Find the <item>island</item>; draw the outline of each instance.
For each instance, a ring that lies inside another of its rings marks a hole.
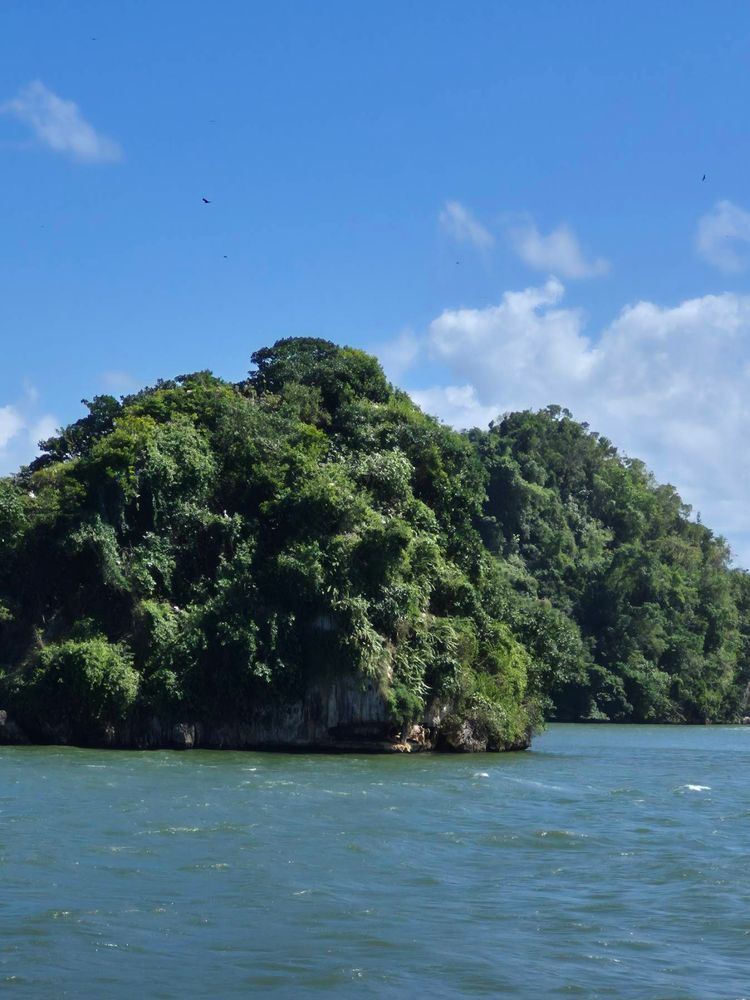
[[[0,482],[0,741],[140,748],[254,748],[344,751],[500,751],[526,748],[545,720],[716,723],[742,720],[750,691],[750,582],[746,572],[732,567],[728,544],[695,518],[676,492],[559,406],[501,415],[485,430],[455,431],[424,412],[388,381],[374,356],[318,338],[287,338],[254,353],[248,379],[232,384],[204,371],[169,379],[120,399],[105,394],[84,402],[89,413],[40,445],[40,457]]]

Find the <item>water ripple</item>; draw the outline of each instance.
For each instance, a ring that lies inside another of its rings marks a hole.
[[[555,726],[528,753],[496,756],[344,757],[239,753],[104,753],[66,748],[5,748],[0,751],[0,859],[2,863],[0,983],[17,997],[128,997],[139,992],[158,999],[184,995],[244,997],[256,991],[279,997],[384,997],[407,992],[442,997],[596,997],[716,1000],[746,996],[750,975],[750,789],[750,728]]]

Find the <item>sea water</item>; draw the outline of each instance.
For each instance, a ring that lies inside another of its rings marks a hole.
[[[750,998],[750,727],[551,726],[527,752],[501,755],[340,756],[213,752],[105,752],[66,748],[5,748],[0,750],[0,986],[8,997],[301,997],[551,997]]]

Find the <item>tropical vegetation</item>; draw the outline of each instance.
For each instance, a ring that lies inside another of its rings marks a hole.
[[[692,516],[672,487],[658,484],[646,468],[558,407],[503,415],[487,429],[458,433],[422,412],[406,394],[390,385],[374,357],[314,338],[289,338],[254,353],[249,378],[235,385],[204,371],[165,381],[120,399],[104,395],[85,402],[88,414],[41,444],[41,457],[0,483],[0,703],[34,733],[50,718],[63,720],[76,741],[95,742],[105,728],[129,719],[244,716],[266,705],[292,703],[314,682],[345,676],[381,692],[396,731],[423,719],[428,706],[439,703],[453,720],[482,727],[492,748],[515,745],[546,717],[569,720],[720,722],[742,717],[750,681],[750,581],[731,565],[728,545]]]

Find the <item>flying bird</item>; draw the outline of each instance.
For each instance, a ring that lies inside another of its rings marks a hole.
[[[209,204],[211,203],[210,200],[204,197],[202,197],[202,202],[205,204]]]
[[[703,183],[706,179],[706,174],[704,173],[702,177],[702,178]]]

